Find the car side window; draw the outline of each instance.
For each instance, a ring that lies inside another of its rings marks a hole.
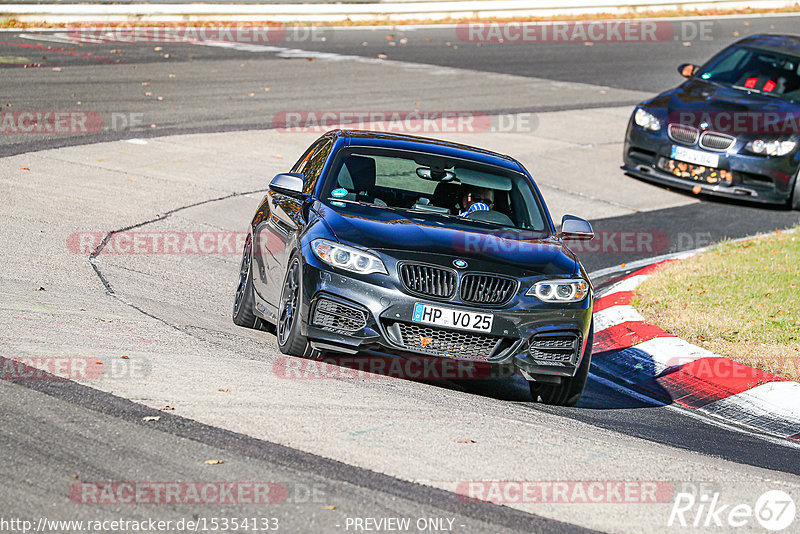
[[[308,161],[311,156],[317,148],[321,143],[316,143],[307,149],[306,151],[290,170],[290,172],[298,173],[302,173],[304,168]]]
[[[326,139],[317,145],[315,149],[310,154],[308,158],[303,162],[302,169],[295,172],[302,172],[305,178],[303,192],[306,194],[311,194],[331,151],[333,143],[331,139]]]

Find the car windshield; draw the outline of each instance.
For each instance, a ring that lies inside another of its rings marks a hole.
[[[504,227],[541,232],[547,229],[546,217],[530,181],[525,175],[497,167],[459,159],[446,158],[434,155],[381,149],[352,148],[342,150],[334,163],[323,187],[322,196],[337,206],[352,202],[394,209],[407,210],[450,218],[457,217],[464,221],[472,221]]]
[[[800,57],[744,46],[734,46],[724,51],[707,65],[703,69],[699,75],[701,79],[737,89],[773,96],[797,102],[800,102]]]

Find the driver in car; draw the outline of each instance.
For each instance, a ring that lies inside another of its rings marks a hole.
[[[471,213],[477,211],[489,211],[493,205],[493,191],[486,188],[471,186],[466,186],[463,191],[461,205],[464,210],[459,215],[464,218]]]

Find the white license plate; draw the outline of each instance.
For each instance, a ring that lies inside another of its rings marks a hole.
[[[715,168],[719,167],[719,157],[718,155],[696,150],[678,146],[672,146],[671,154],[672,159],[674,159],[698,165]]]
[[[491,314],[471,312],[415,303],[412,320],[416,322],[425,323],[445,327],[486,332],[491,331],[494,316]]]

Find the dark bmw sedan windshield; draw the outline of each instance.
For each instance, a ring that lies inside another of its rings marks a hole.
[[[443,217],[449,219],[449,225],[460,225],[470,228],[498,229],[496,227],[523,230],[541,234],[550,229],[548,220],[528,178],[522,174],[495,166],[482,165],[473,161],[457,159],[446,160],[411,152],[377,148],[353,147],[339,152],[322,190],[322,195],[332,206],[343,207],[350,202],[387,208],[386,216],[402,212],[410,216],[422,217],[434,221]],[[465,203],[478,199],[480,205],[493,208],[468,210]],[[463,198],[465,192],[472,197],[469,201]],[[363,177],[368,180],[362,184]]]

